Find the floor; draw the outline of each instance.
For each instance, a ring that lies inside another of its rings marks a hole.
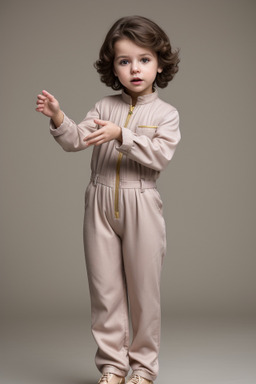
[[[179,318],[163,320],[162,331],[162,340],[160,358],[160,375],[154,384],[256,384],[256,321],[252,319],[201,319]],[[7,321],[1,326],[0,341],[0,384],[97,384],[100,375],[94,365],[95,344],[90,332],[90,327],[86,322],[86,318],[63,320],[54,319],[41,321],[35,320],[17,320]]]

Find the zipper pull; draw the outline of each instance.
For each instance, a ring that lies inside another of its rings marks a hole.
[[[130,108],[128,113],[130,116],[133,112],[135,106],[131,105],[130,104]]]

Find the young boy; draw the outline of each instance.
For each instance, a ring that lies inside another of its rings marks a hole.
[[[159,99],[155,85],[164,88],[177,72],[179,60],[178,53],[172,50],[169,39],[160,27],[150,20],[139,16],[120,18],[110,29],[101,48],[99,58],[95,66],[105,84],[115,90],[122,90],[122,93],[102,98],[88,113],[83,121],[77,125],[62,112],[56,98],[45,90],[38,97],[36,110],[51,118],[50,132],[65,151],[78,151],[94,145],[91,165],[92,175],[85,196],[84,235],[84,246],[91,301],[92,331],[98,346],[95,362],[102,375],[99,384],[124,384],[130,366],[133,372],[128,380],[128,384],[152,384],[156,378],[159,370],[158,357],[159,353],[161,312],[160,303],[160,278],[163,259],[166,251],[166,237],[161,198],[156,188],[156,179],[172,158],[180,138],[178,111],[174,107]],[[130,308],[133,336],[131,346],[129,342],[129,308]]]

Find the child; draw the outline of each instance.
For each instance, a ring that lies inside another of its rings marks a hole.
[[[77,125],[61,111],[57,99],[45,90],[38,97],[36,110],[51,118],[50,125],[50,132],[65,151],[78,151],[94,145],[91,163],[91,180],[85,192],[84,246],[91,301],[92,331],[98,347],[95,359],[96,365],[102,374],[99,384],[124,384],[130,366],[133,372],[128,380],[128,384],[152,384],[158,373],[158,361],[160,337],[160,278],[163,259],[166,251],[166,237],[161,198],[156,188],[156,179],[169,162],[180,139],[178,112],[174,107],[159,99],[155,85],[164,88],[178,70],[178,52],[173,52],[168,38],[159,26],[150,20],[139,16],[120,18],[109,31],[101,48],[99,58],[95,66],[105,84],[115,90],[123,90],[120,94],[105,97],[92,108],[81,123]],[[129,345],[129,309],[130,309],[133,334],[131,345]]]

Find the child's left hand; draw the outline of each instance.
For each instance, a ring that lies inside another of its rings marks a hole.
[[[97,146],[115,139],[121,142],[122,140],[122,131],[120,127],[113,123],[109,121],[100,120],[95,118],[94,122],[100,126],[103,126],[83,139],[83,141],[88,145],[86,146],[95,145]]]

